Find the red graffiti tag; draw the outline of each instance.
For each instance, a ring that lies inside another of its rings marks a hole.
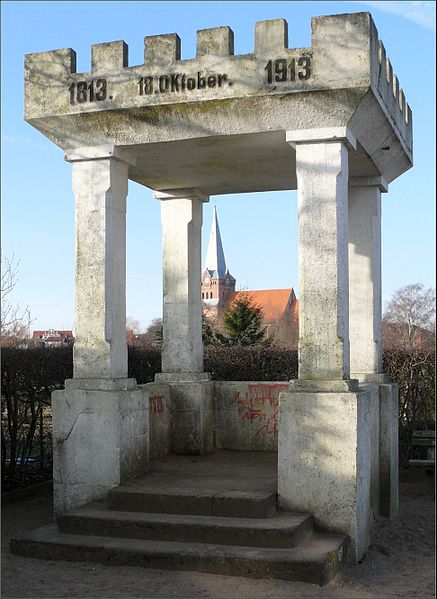
[[[160,413],[164,412],[164,406],[163,397],[161,396],[151,396],[149,399],[149,409],[150,413]]]
[[[273,435],[277,435],[278,429],[277,425],[279,410],[279,393],[289,389],[288,384],[261,384],[249,384],[246,392],[242,398],[240,391],[236,393],[235,398],[239,414],[242,419],[246,419],[252,422],[257,421],[259,425],[255,432],[256,436],[263,434]]]

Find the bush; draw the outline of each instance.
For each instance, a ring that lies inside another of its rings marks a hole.
[[[218,346],[209,346],[205,348],[204,353],[205,371],[210,372],[213,380],[272,381],[286,381],[297,377],[297,351],[290,349],[262,346],[249,346],[245,347],[239,346],[224,347]]]
[[[391,380],[399,384],[399,436],[401,461],[407,461],[411,456],[411,439],[413,430],[433,430],[435,426],[435,351],[405,350],[385,350],[383,354],[384,371],[388,374]]]
[[[52,390],[63,388],[65,379],[72,377],[72,348],[54,349],[22,349],[2,348],[1,430],[2,464],[2,488],[7,490],[24,485],[31,479],[51,478],[52,444],[50,399]]]
[[[21,349],[3,348],[2,353],[1,441],[2,449],[2,489],[10,489],[44,477],[50,477],[52,452],[50,395],[53,390],[63,388],[65,379],[72,377],[72,347],[60,349]],[[411,435],[414,430],[435,428],[434,388],[435,372],[434,352],[390,350],[384,352],[384,369],[392,380],[399,383],[399,420],[401,460],[410,458],[410,447]],[[213,380],[270,381],[286,381],[297,377],[298,351],[279,347],[258,345],[246,347],[205,346],[205,370],[211,373]],[[128,355],[129,363],[129,376],[135,378],[139,384],[151,382],[161,369],[161,348],[155,344],[147,348],[130,347]]]

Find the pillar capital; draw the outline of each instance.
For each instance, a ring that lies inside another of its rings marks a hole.
[[[69,163],[109,159],[117,159],[129,165],[135,166],[137,160],[131,155],[130,150],[113,145],[104,145],[100,146],[86,146],[68,150],[65,152],[64,159]]]
[[[349,178],[349,188],[362,187],[378,187],[382,193],[388,193],[388,184],[386,180],[381,176],[374,176],[372,177],[353,177]]]
[[[201,189],[197,188],[182,188],[178,189],[170,189],[158,191],[155,191],[154,194],[155,199],[162,201],[176,199],[196,199],[205,203],[209,202],[209,195]]]
[[[348,127],[342,127],[315,128],[309,129],[302,129],[286,131],[286,142],[294,148],[298,144],[310,144],[334,142],[343,142],[349,150],[356,150],[357,141],[355,137]]]

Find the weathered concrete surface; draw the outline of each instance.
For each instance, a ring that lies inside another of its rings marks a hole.
[[[147,471],[149,462],[149,397],[147,392],[141,390],[113,391],[67,389],[62,391],[54,391],[52,395],[54,507],[56,513],[78,507],[92,500],[103,497],[109,490],[132,477]]]
[[[371,519],[371,417],[372,403],[367,392],[337,394],[333,393],[284,393],[280,397],[278,477],[279,508],[294,511],[307,511],[314,516],[315,524],[325,530],[342,532],[349,535],[351,542],[351,559],[358,561],[368,549]]]
[[[99,501],[57,517],[57,522],[60,532],[74,534],[170,541],[263,547],[294,547],[306,539],[313,531],[312,517],[306,514],[296,514],[288,512],[276,512],[272,518],[249,518],[247,514],[242,518],[183,514],[135,512],[107,510]]]
[[[315,533],[305,546],[285,549],[219,545],[215,544],[150,541],[139,539],[104,539],[100,537],[60,534],[53,524],[36,530],[18,539],[14,539],[11,544],[11,549],[14,554],[26,557],[37,557],[44,559],[75,561],[86,561],[111,565],[123,565],[155,568],[184,570],[253,578],[277,578],[289,580],[298,580],[321,585],[327,584],[335,575],[340,568],[347,550],[347,538],[339,535],[322,535]]]
[[[320,129],[306,132],[287,132],[287,141],[296,146],[296,164],[298,183],[299,270],[299,379],[350,379],[349,360],[348,262],[348,145],[355,142],[347,130],[335,131]]]
[[[163,320],[162,373],[203,373],[202,319],[200,290],[201,270],[201,233],[203,202],[209,200],[208,196],[196,189],[186,189],[156,193],[155,197],[161,201],[161,217],[163,233]]]
[[[353,378],[362,378],[362,375],[382,373],[382,319],[381,276],[381,191],[387,191],[387,186],[381,178],[357,178],[349,180],[349,324],[350,346],[350,367]]]
[[[76,305],[74,357],[74,378],[127,378],[126,313],[126,202],[128,179],[128,164],[106,154],[98,158],[85,160],[73,158],[73,190],[75,195],[76,217]]]
[[[171,437],[172,451],[177,454],[186,454],[201,455],[210,451],[214,448],[214,415],[213,398],[214,386],[212,382],[188,383],[170,383]]]
[[[312,44],[310,48],[288,48],[287,23],[282,19],[256,23],[254,53],[233,56],[233,33],[228,27],[198,31],[197,57],[180,60],[180,38],[175,34],[146,37],[144,65],[128,66],[126,44],[120,41],[92,46],[92,71],[76,74],[76,55],[71,48],[27,55],[25,66],[25,119],[64,149],[93,145],[112,144],[131,147],[138,160],[130,169],[130,177],[154,190],[181,187],[200,187],[210,194],[295,188],[294,155],[287,146],[283,131],[348,125],[360,143],[356,160],[351,161],[351,175],[356,176],[383,176],[390,182],[411,167],[412,141],[411,112],[368,12],[312,18]],[[95,88],[90,98],[91,83]],[[388,144],[390,152],[382,150]]]
[[[289,382],[255,382],[214,381],[215,438],[216,448],[223,449],[249,451],[277,451],[278,416],[279,412],[279,393],[289,389]]]
[[[370,485],[371,507],[372,516],[374,521],[380,514],[380,487],[381,483],[380,456],[380,393],[378,384],[362,384],[359,390],[368,394],[369,412],[369,424],[370,446]]]
[[[399,479],[398,448],[398,424],[399,420],[398,403],[398,384],[379,384],[380,418],[379,453],[380,453],[380,511],[381,515],[391,519],[395,517],[399,511]]]
[[[168,385],[156,383],[148,383],[137,387],[147,393],[149,397],[149,456],[150,460],[167,456],[171,451],[171,423],[170,400],[170,391]]]
[[[11,551],[17,555],[47,559],[58,559],[200,571],[260,578],[281,578],[326,584],[345,562],[349,544],[344,535],[314,533],[312,516],[278,511],[276,500],[276,456],[269,453],[220,451],[200,458],[173,455],[151,462],[152,472],[112,490],[108,497],[108,509],[99,501],[69,513],[57,515],[58,529],[53,526],[43,527],[12,540]]]

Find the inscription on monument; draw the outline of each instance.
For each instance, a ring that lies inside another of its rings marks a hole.
[[[267,71],[267,82],[270,83],[277,82],[294,81],[297,79],[304,80],[309,78],[311,74],[310,63],[310,58],[307,56],[300,56],[297,60],[294,58],[288,61],[285,59],[270,60],[267,64],[264,70]]]
[[[96,81],[92,80],[90,82],[86,81],[83,81],[71,84],[68,89],[70,94],[70,104],[81,103],[106,100],[107,94],[107,83],[106,79],[97,79]]]
[[[189,91],[214,89],[233,85],[233,82],[226,73],[205,73],[199,71],[194,75],[188,75],[184,73],[173,73],[141,76],[136,82],[138,96],[157,94],[168,94]],[[309,56],[302,56],[290,59],[280,58],[269,60],[264,69],[267,75],[267,83],[270,84],[310,79],[311,71],[311,62]],[[108,83],[106,79],[100,78],[86,81],[72,82],[68,88],[70,104],[98,102],[108,99],[112,101],[112,96],[108,96]]]
[[[138,82],[138,91],[139,95],[147,95],[155,93],[161,93],[191,91],[198,89],[203,89],[221,87],[225,85],[232,85],[232,82],[228,80],[227,74],[204,74],[200,71],[194,76],[188,76],[184,73],[168,74],[164,74],[157,76],[149,76],[141,77]]]

